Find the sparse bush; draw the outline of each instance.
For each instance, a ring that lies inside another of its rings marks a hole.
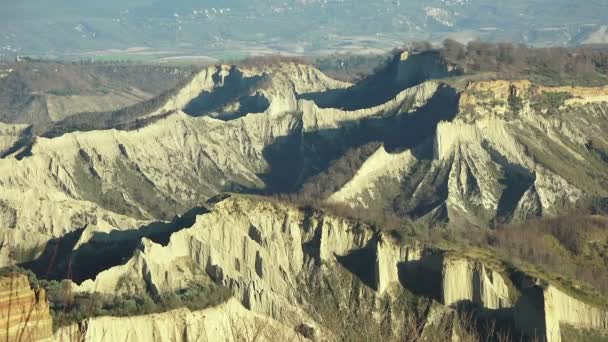
[[[542,92],[534,97],[531,105],[535,110],[540,111],[546,111],[548,115],[553,115],[558,113],[559,108],[564,105],[567,100],[573,97],[570,93],[564,92]]]
[[[332,194],[337,191],[349,181],[360,168],[365,161],[382,145],[378,142],[372,142],[358,148],[349,149],[342,157],[332,162],[326,170],[310,178],[295,195],[301,202],[314,203],[323,201]]]
[[[0,268],[0,277],[9,275],[14,274],[24,274],[28,276],[28,280],[32,288],[35,289],[39,288],[39,282],[35,274],[30,270],[17,266],[6,266],[8,267],[4,267]]]
[[[502,225],[494,229],[475,228],[469,227],[452,231],[443,239],[472,245],[482,248],[493,248],[501,257],[525,262],[542,268],[548,273],[559,274],[562,278],[573,279],[591,285],[604,295],[608,294],[608,268],[605,255],[608,255],[608,246],[600,241],[605,241],[608,236],[608,218],[600,216],[592,216],[583,211],[574,211],[555,218],[539,218],[531,219],[521,223]]]
[[[553,85],[575,84],[580,85],[602,85],[608,83],[608,50],[604,48],[585,47],[569,48],[556,47],[548,48],[531,48],[524,45],[515,45],[508,43],[499,43],[495,44],[479,41],[473,41],[466,45],[447,39],[439,50],[443,57],[469,73],[484,72],[496,72],[499,78],[512,79],[531,79],[542,84]]]
[[[191,310],[200,310],[223,303],[232,295],[229,289],[212,284],[194,284],[183,290],[161,294],[157,296],[151,296],[147,294],[121,295],[114,295],[94,293],[84,293],[72,294],[69,281],[58,282],[54,281],[44,282],[42,286],[46,287],[55,329],[92,317],[107,316],[125,317],[163,312],[185,307]]]

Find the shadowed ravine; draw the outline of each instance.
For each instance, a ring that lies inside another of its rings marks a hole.
[[[93,232],[87,242],[75,248],[85,229],[81,228],[49,242],[40,256],[34,261],[22,265],[30,269],[40,278],[60,280],[68,278],[78,283],[88,279],[94,279],[99,273],[112,267],[123,264],[130,259],[143,237],[162,245],[167,245],[172,234],[193,225],[197,216],[208,211],[202,207],[196,207],[169,222],[155,222],[134,230],[114,230],[109,233],[99,232]]]

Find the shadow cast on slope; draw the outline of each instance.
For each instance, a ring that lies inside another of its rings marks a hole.
[[[403,182],[398,195],[393,199],[392,206],[394,211],[400,216],[415,219],[419,219],[433,211],[434,220],[444,221],[448,219],[448,212],[445,203],[448,197],[448,180],[452,165],[451,160],[441,162],[440,164],[433,164],[433,141],[428,141],[412,151],[417,159],[416,164],[411,167],[404,179],[408,179],[408,182]]]
[[[496,309],[485,308],[470,300],[462,300],[453,305],[453,307],[461,318],[461,321],[466,323],[467,329],[471,329],[479,334],[479,338],[484,341],[503,341],[505,337],[509,337],[512,341],[537,341],[540,335],[534,336],[526,336],[521,330],[516,327],[514,317],[515,311],[513,307]]]
[[[453,119],[457,112],[458,95],[455,90],[447,86],[441,86],[433,97],[423,106],[410,113],[401,113],[396,112],[386,113],[381,112],[372,117],[356,121],[343,123],[341,127],[336,129],[327,129],[311,132],[302,132],[302,126],[298,127],[292,135],[277,138],[274,143],[264,149],[263,154],[270,166],[269,172],[259,176],[269,184],[268,193],[286,193],[295,191],[311,177],[324,171],[329,167],[331,162],[343,156],[345,152],[351,149],[360,147],[372,142],[382,142],[388,152],[395,152],[407,149],[412,149],[434,136],[437,125],[440,121]],[[417,154],[417,149],[412,151]],[[298,129],[301,133],[297,134]]]
[[[4,151],[0,151],[0,159],[5,158],[15,153],[18,160],[21,160],[20,155],[25,151],[31,148],[34,142],[33,126],[29,126],[24,130],[21,133],[18,140],[11,146]]]
[[[401,55],[397,55],[384,68],[346,89],[336,89],[320,92],[301,94],[299,98],[313,101],[321,108],[339,108],[347,110],[353,110],[373,107],[385,103],[393,98],[403,90],[420,84],[428,80],[447,77],[458,72],[450,71],[446,63],[437,51],[429,51],[413,55],[401,61]]]
[[[441,295],[442,291],[442,274],[443,256],[440,254],[430,254],[422,257],[420,260],[414,260],[406,262],[402,262],[398,264],[398,275],[400,284],[405,288],[412,292],[413,294],[433,299],[439,302],[442,301]]]
[[[376,257],[375,250],[376,252],[375,246],[377,243],[377,239],[373,238],[362,248],[351,250],[345,256],[335,255],[338,262],[351,273],[359,279],[363,283],[370,288],[377,289],[374,270],[375,270],[375,261]]]
[[[498,203],[496,217],[497,223],[504,223],[510,220],[515,212],[519,203],[528,189],[532,187],[536,180],[536,175],[519,165],[511,162],[488,144],[487,143],[482,146],[490,155],[494,162],[502,166],[504,175],[499,181],[504,187]]]
[[[187,104],[183,110],[187,114],[195,117],[209,115],[225,121],[232,120],[243,116],[249,113],[257,113],[264,112],[270,105],[269,100],[259,93],[251,95],[249,94],[266,79],[266,75],[246,77],[236,66],[232,66],[227,76],[223,77],[219,71],[212,75],[213,82],[221,85],[210,92],[206,91],[201,93]],[[236,109],[224,111],[224,107],[231,104],[236,105]]]
[[[33,271],[40,278],[56,280],[70,279],[78,283],[88,279],[93,279],[101,272],[114,266],[123,264],[131,257],[143,238],[149,239],[156,243],[166,246],[169,242],[172,234],[183,229],[191,227],[195,222],[197,216],[209,212],[204,207],[197,207],[176,218],[170,222],[155,222],[137,229],[129,230],[114,230],[108,233],[102,232],[94,232],[90,239],[76,249],[75,248],[85,229],[85,227],[48,242],[46,248],[37,259],[22,266]]]

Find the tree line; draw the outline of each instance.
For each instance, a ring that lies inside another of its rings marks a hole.
[[[591,85],[604,84],[608,83],[608,46],[555,47],[539,48],[530,47],[524,44],[502,43],[492,43],[475,40],[470,42],[466,45],[451,39],[446,39],[440,47],[434,47],[430,44],[425,42],[411,44],[408,49],[418,52],[433,50],[438,51],[448,61],[463,69],[466,73],[495,72],[502,78],[508,79],[523,78],[534,78],[531,80],[551,85],[565,85],[570,84]]]

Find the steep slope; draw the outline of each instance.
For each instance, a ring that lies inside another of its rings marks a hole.
[[[546,88],[526,82],[489,81],[471,82],[461,93],[444,83],[424,79],[449,76],[459,72],[431,52],[412,56],[401,53],[379,73],[354,86],[328,78],[312,67],[288,62],[239,68],[225,65],[208,67],[195,74],[182,88],[139,107],[80,122],[81,117],[58,123],[47,138],[33,138],[28,130],[6,132],[0,179],[1,234],[11,247],[13,260],[29,261],[39,254],[47,241],[89,226],[109,226],[120,229],[133,229],[158,220],[167,220],[205,202],[208,198],[225,191],[264,193],[294,192],[327,171],[349,150],[357,150],[377,141],[383,144],[347,183],[337,182],[335,192],[318,199],[395,213],[416,219],[449,221],[455,224],[522,220],[531,216],[552,215],[584,198],[606,196],[607,173],[606,88]],[[332,106],[321,106],[316,94],[327,94]],[[355,102],[363,97],[373,101],[362,108]],[[379,95],[364,97],[361,92]]]
[[[396,238],[390,233],[374,232],[369,226],[321,212],[251,197],[231,196],[216,200],[211,212],[199,216],[193,226],[173,234],[165,247],[144,239],[129,261],[99,274],[95,280],[85,282],[73,289],[79,292],[98,291],[104,293],[153,291],[158,293],[186,288],[191,281],[201,281],[207,274],[217,283],[230,288],[238,300],[251,310],[271,317],[288,326],[316,321],[317,330],[337,328],[318,316],[316,301],[325,301],[331,296],[339,296],[339,302],[349,310],[370,310],[375,322],[392,322],[395,335],[386,335],[387,339],[399,335],[399,324],[404,324],[403,310],[414,310],[414,306],[402,304],[403,296],[410,291],[416,295],[436,300],[445,306],[467,311],[469,307],[481,308],[479,319],[500,320],[500,329],[508,329],[516,336],[544,336],[550,341],[561,341],[560,325],[567,324],[575,328],[605,331],[608,308],[603,299],[586,294],[585,289],[579,287],[574,290],[566,282],[537,271],[531,273],[494,257],[486,251],[448,246],[433,246]],[[428,324],[430,310],[420,319]],[[332,274],[340,276],[332,281]],[[334,315],[343,313],[339,309]]]
[[[430,82],[405,90],[385,104],[370,108],[352,111],[318,108],[313,102],[298,99],[298,94],[347,85],[329,79],[312,67],[293,64],[239,70],[228,66],[211,67],[200,72],[181,90],[145,116],[155,119],[135,130],[106,130],[69,133],[51,138],[37,137],[32,144],[15,151],[0,160],[0,169],[5,170],[0,176],[3,236],[10,246],[18,246],[20,252],[13,253],[16,260],[29,261],[43,249],[46,241],[89,226],[109,225],[119,229],[132,229],[154,220],[167,220],[205,202],[209,197],[225,191],[256,192],[289,191],[353,147],[379,140],[396,147],[415,145],[433,131],[438,120],[449,118],[449,113],[438,109],[449,107],[454,94],[447,86]],[[267,99],[269,105],[262,113],[232,116],[228,110],[239,97],[249,97],[253,94]],[[201,96],[216,101],[216,105],[189,115],[180,110],[190,108]],[[257,79],[254,83],[235,92],[236,99],[224,95],[238,89],[243,79]]]
[[[303,98],[313,100],[321,108],[338,108],[348,110],[353,110],[378,106],[391,100],[404,90],[430,80],[459,75],[463,72],[442,58],[438,52],[430,51],[416,54],[406,51],[395,54],[394,58],[376,72],[350,87],[331,91],[310,93],[302,95]]]
[[[430,77],[450,76],[449,66],[431,59],[431,66],[414,64],[421,54],[403,60],[399,57],[386,69],[397,72],[394,97],[376,106],[358,109],[320,108],[314,101],[303,99],[308,94],[338,91],[349,84],[331,80],[310,66],[288,63],[248,67],[214,66],[200,71],[185,86],[147,110],[143,107],[126,116],[141,123],[132,130],[87,130],[53,137],[33,139],[27,130],[7,134],[0,182],[4,190],[0,196],[5,240],[21,249],[12,253],[14,260],[29,261],[42,251],[46,241],[89,226],[108,226],[130,230],[154,220],[167,220],[205,202],[210,197],[225,191],[273,193],[296,191],[349,151],[376,141],[384,144],[341,188],[328,196],[328,201],[394,212],[402,216],[434,221],[448,219],[455,224],[470,222],[482,225],[494,220],[511,221],[539,215],[552,215],[584,198],[606,196],[606,130],[605,88],[545,88],[525,82],[490,81],[472,83],[460,94],[446,84],[430,81],[402,90],[398,89]],[[370,79],[348,89],[367,89]],[[374,76],[379,85],[388,71]],[[25,237],[37,231],[36,238]],[[35,205],[37,211],[25,210]]]
[[[415,217],[420,217],[442,208],[447,209],[449,218],[455,222],[470,221],[482,224],[491,220],[522,220],[528,217],[542,215],[554,215],[564,208],[572,207],[580,198],[605,197],[608,183],[608,160],[606,156],[606,142],[608,88],[539,87],[528,82],[483,81],[471,83],[460,95],[457,115],[453,120],[440,123],[435,134],[432,153],[415,153],[427,149],[423,146],[395,154],[387,153],[382,147],[365,163],[349,183],[329,198],[331,202],[348,203],[353,206],[378,206]],[[388,182],[401,191],[383,192]],[[440,198],[429,199],[429,194]]]
[[[48,340],[52,335],[52,322],[48,304],[44,289],[31,289],[30,284],[26,275],[13,273],[15,274],[3,274],[0,278],[0,323],[3,327],[0,332],[0,338],[4,341],[39,341]]]
[[[99,274],[95,280],[88,280],[73,289],[78,292],[126,293],[151,291],[161,293],[186,288],[191,282],[204,281],[209,276],[217,283],[230,288],[238,300],[249,310],[271,317],[289,327],[308,326],[317,337],[326,333],[340,335],[352,331],[351,322],[344,322],[335,314],[352,310],[356,319],[370,319],[386,310],[374,290],[377,286],[373,278],[373,253],[373,233],[369,228],[341,218],[249,197],[234,196],[216,200],[212,212],[199,216],[193,226],[173,234],[168,244],[164,246],[144,239],[129,261]],[[395,301],[391,306],[394,313],[380,320],[396,319],[402,321],[404,308]],[[361,268],[362,274],[353,275],[347,270],[357,259],[370,269]],[[397,289],[392,293],[397,298],[408,295]],[[363,323],[370,328],[377,329],[375,321]],[[333,297],[336,301],[335,312],[328,300]],[[361,251],[360,256],[350,256],[350,251]],[[384,331],[385,336],[392,336],[392,332]],[[394,333],[398,334],[400,328],[396,327]]]

